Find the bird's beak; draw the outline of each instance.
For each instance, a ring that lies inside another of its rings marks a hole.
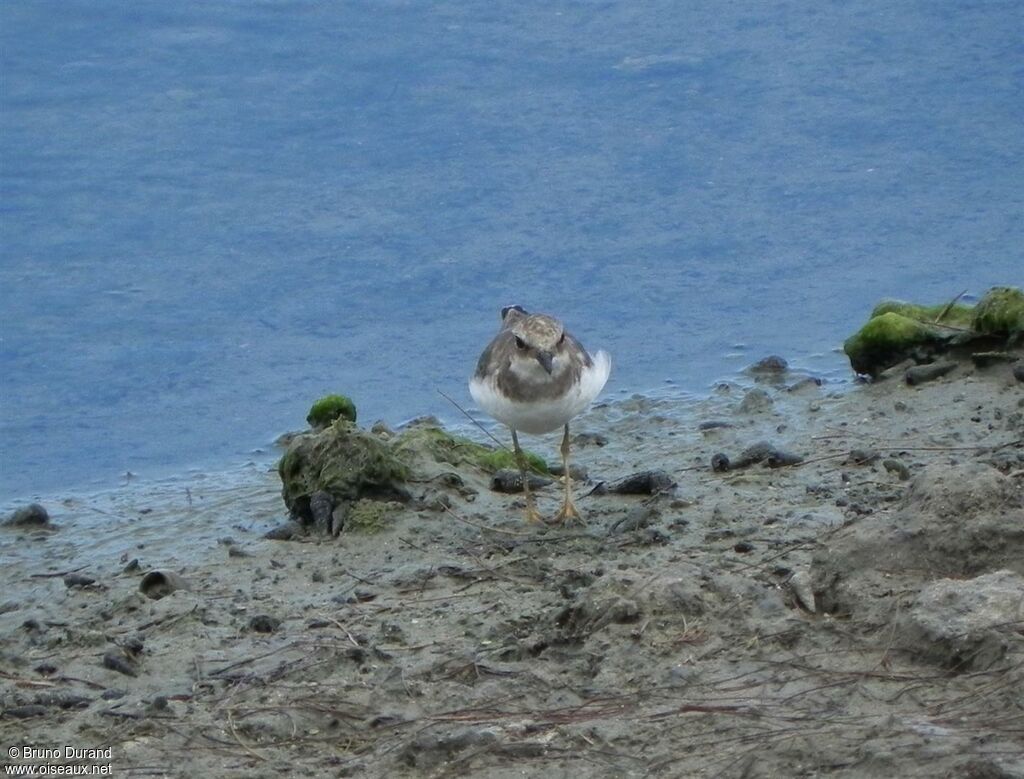
[[[536,355],[537,360],[549,375],[552,373],[553,367],[553,353],[546,351],[538,351]]]

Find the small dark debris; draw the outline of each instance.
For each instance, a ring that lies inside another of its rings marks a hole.
[[[859,448],[851,450],[846,460],[847,463],[857,465],[869,465],[877,461],[880,456],[878,452],[873,450]]]
[[[511,494],[518,493],[523,491],[522,479],[519,471],[511,469],[502,469],[493,474],[490,484],[490,489],[495,492]],[[539,489],[552,483],[552,480],[534,473],[529,473],[528,476],[530,489]]]
[[[752,543],[746,541],[742,541],[737,543],[733,546],[733,550],[738,553],[748,553],[753,551],[754,547]]]
[[[281,626],[281,620],[268,615],[256,615],[251,618],[249,622],[249,628],[255,632],[264,633],[273,633]]]
[[[784,450],[776,450],[769,454],[765,462],[769,468],[778,468],[796,465],[803,462],[803,457],[794,453]]]

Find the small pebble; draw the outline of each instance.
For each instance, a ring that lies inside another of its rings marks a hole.
[[[711,467],[714,472],[725,472],[730,470],[730,461],[727,455],[723,453],[717,453],[711,457]]]
[[[67,588],[78,587],[83,587],[94,584],[97,581],[92,577],[83,574],[75,573],[71,573],[63,577],[63,582]]]
[[[909,468],[900,460],[895,458],[886,458],[882,463],[887,472],[893,472],[897,474],[900,480],[908,480],[911,475]]]
[[[752,543],[746,541],[742,541],[737,543],[733,546],[733,550],[738,553],[748,553],[753,551],[754,547]]]
[[[872,450],[859,448],[851,450],[846,462],[851,464],[860,465],[868,465],[873,463],[879,459],[879,452]]]

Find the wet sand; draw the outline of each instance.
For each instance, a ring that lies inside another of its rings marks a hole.
[[[590,483],[576,486],[586,527],[559,528],[523,524],[520,498],[490,491],[488,474],[467,470],[434,510],[395,507],[383,532],[273,542],[262,535],[286,518],[276,475],[254,467],[234,474],[66,499],[46,506],[59,529],[3,528],[0,611],[0,736],[4,746],[110,748],[112,770],[122,776],[276,777],[290,771],[306,776],[633,777],[1023,777],[1024,760],[1024,389],[1006,364],[980,370],[966,363],[950,374],[914,387],[894,378],[842,392],[786,371],[723,385],[701,400],[632,399],[599,405],[575,423],[574,459],[589,470]],[[657,495],[588,494],[594,487],[645,469],[665,470],[677,486]],[[801,459],[714,472],[711,457],[724,453],[732,463],[758,442]],[[153,569],[180,575],[185,586],[156,601],[139,592],[143,575]],[[561,492],[556,483],[540,491],[540,511],[553,514]],[[556,462],[557,435],[527,443]]]

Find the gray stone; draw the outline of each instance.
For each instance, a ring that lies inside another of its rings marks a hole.
[[[992,667],[1004,657],[1012,642],[1024,649],[1024,640],[1012,630],[1024,617],[1024,578],[1006,569],[967,580],[943,579],[932,583],[919,593],[913,605],[898,624],[897,634],[900,645],[925,659],[956,671],[983,671]]]

